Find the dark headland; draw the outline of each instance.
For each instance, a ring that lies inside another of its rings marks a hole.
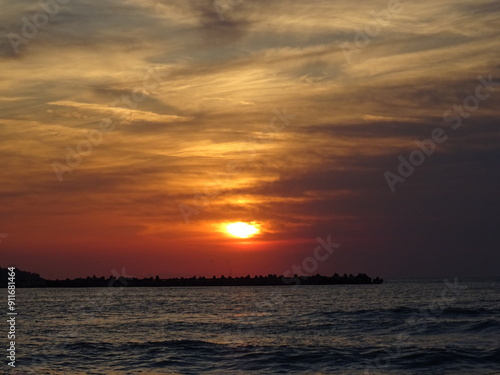
[[[42,278],[39,274],[23,271],[16,269],[16,287],[26,287],[30,288],[47,287],[51,288],[58,287],[121,287],[125,286],[130,287],[173,287],[180,286],[184,287],[219,286],[266,286],[289,285],[334,285],[367,284],[381,284],[384,280],[377,277],[374,279],[365,274],[361,273],[356,276],[350,274],[341,276],[336,273],[332,276],[323,276],[318,274],[311,276],[301,276],[295,275],[292,277],[278,276],[275,274],[270,274],[266,276],[226,277],[225,276],[208,278],[204,277],[176,278],[161,279],[159,276],[140,279],[133,277],[93,277],[59,280],[49,280]],[[0,287],[7,288],[8,278],[8,269],[0,267]]]

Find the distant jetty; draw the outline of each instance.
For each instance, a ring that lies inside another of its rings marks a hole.
[[[208,278],[204,277],[176,278],[161,279],[159,276],[141,279],[133,277],[93,277],[59,280],[48,280],[41,278],[39,274],[22,271],[16,268],[16,287],[25,287],[29,288],[46,287],[52,288],[59,287],[69,288],[78,287],[185,287],[220,286],[268,286],[291,285],[345,285],[368,284],[380,284],[384,281],[378,277],[374,279],[365,274],[361,273],[356,276],[350,274],[341,276],[336,273],[332,276],[323,276],[318,274],[311,276],[301,276],[295,275],[292,277],[278,276],[275,274],[270,274],[266,276],[226,277],[225,276]],[[0,267],[0,287],[7,287],[8,269]]]

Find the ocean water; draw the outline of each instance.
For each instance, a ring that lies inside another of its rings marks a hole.
[[[3,360],[1,373],[18,374],[232,374],[468,374],[500,374],[500,280],[390,280],[381,285],[179,288],[139,288],[17,289],[17,367],[11,371]]]

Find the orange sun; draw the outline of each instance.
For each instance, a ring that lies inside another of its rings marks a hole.
[[[225,226],[226,232],[235,237],[243,238],[247,238],[259,233],[260,231],[258,225],[252,223],[238,222],[230,223]]]

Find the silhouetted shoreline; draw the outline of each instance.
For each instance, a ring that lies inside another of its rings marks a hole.
[[[302,276],[294,275],[294,277],[279,276],[275,274],[270,274],[266,276],[226,277],[225,276],[208,278],[204,277],[176,278],[161,279],[159,276],[141,279],[133,277],[93,277],[59,280],[51,280],[43,279],[39,274],[23,271],[16,269],[16,287],[35,288],[53,288],[62,287],[66,288],[79,287],[188,287],[215,286],[267,286],[290,285],[345,285],[368,284],[381,284],[384,280],[377,277],[374,279],[363,273],[358,274],[357,276],[345,274],[341,276],[336,273],[332,276],[323,276],[318,274],[313,276]],[[7,285],[7,274],[8,272],[6,268],[0,268],[0,287],[5,288]]]

